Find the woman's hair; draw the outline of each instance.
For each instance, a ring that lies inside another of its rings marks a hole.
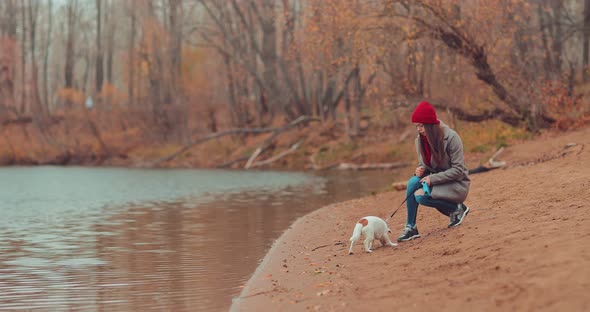
[[[437,164],[441,163],[444,157],[444,134],[442,128],[439,124],[424,124],[425,131],[427,139],[429,144],[432,157],[436,162]]]

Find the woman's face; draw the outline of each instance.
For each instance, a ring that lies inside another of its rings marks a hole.
[[[416,123],[414,124],[417,130],[421,135],[426,136],[426,134],[424,124],[418,123]]]

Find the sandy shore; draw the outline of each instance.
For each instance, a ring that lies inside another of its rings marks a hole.
[[[386,218],[404,200],[403,192],[391,192],[328,206],[300,218],[277,240],[232,306],[230,311],[534,311],[590,311],[590,203],[590,127],[576,132],[551,135],[507,148],[500,158],[508,162],[509,167],[472,176],[471,192],[466,203],[473,209],[460,227],[447,229],[448,218],[427,207],[419,207],[418,226],[422,237],[395,247],[379,247],[371,254],[364,253],[360,244],[355,245],[355,255],[347,255],[349,239],[356,221],[367,214]],[[392,238],[396,238],[403,228],[406,215],[403,207],[389,223]],[[567,147],[568,142],[577,144]]]

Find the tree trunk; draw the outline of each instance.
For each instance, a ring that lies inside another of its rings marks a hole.
[[[112,85],[114,84],[113,75],[114,49],[115,49],[114,42],[115,44],[115,30],[117,25],[116,22],[117,20],[108,16],[114,16],[113,3],[108,0],[106,5],[108,14],[105,14],[105,24],[108,28],[107,35],[107,51],[106,72],[107,82]]]
[[[164,62],[166,61],[163,49],[167,46],[162,47],[156,44],[162,38],[155,32],[150,33],[144,33],[145,36],[151,36],[150,42],[155,43],[150,46],[150,50],[146,51],[145,60],[147,63],[147,74],[149,81],[149,90],[152,107],[152,117],[160,131],[157,132],[161,138],[167,138],[171,129],[167,110],[165,109],[165,105],[169,104],[170,96],[168,89],[164,86],[167,82],[166,75],[170,72],[166,72],[166,68]],[[148,17],[154,21],[158,19],[156,12],[154,3],[148,0]]]
[[[233,75],[231,66],[231,62],[228,56],[224,57],[224,62],[226,74],[227,92],[229,99],[228,103],[229,105],[232,123],[235,127],[242,127],[243,125],[242,115],[238,107],[236,102],[235,91],[235,87]]]
[[[6,6],[4,11],[4,15],[0,20],[2,39],[2,52],[5,57],[0,57],[0,114],[4,114],[6,110],[10,110],[14,112],[17,104],[15,100],[15,78],[17,59],[17,34],[18,20],[17,7],[14,0],[10,0],[1,3]]]
[[[583,76],[583,81],[586,82],[588,81],[589,71],[590,70],[589,66],[590,32],[590,0],[585,0],[584,5],[584,17],[583,40],[583,66],[582,70]]]
[[[170,35],[170,44],[169,42],[170,50],[171,76],[171,81],[173,82],[171,87],[173,92],[177,92],[175,91],[178,90],[178,83],[181,73],[181,63],[182,41],[182,27],[181,14],[182,10],[179,10],[179,4],[178,0],[169,0],[170,12],[169,11]]]
[[[17,6],[14,0],[6,0],[0,2],[0,7],[4,9],[4,16],[0,20],[0,33],[16,40],[18,23],[17,18],[18,17]],[[3,5],[6,5],[5,9]]]
[[[102,38],[102,0],[96,0],[96,7],[97,11],[96,22],[96,47],[95,70],[95,87],[94,94],[99,95],[102,91],[104,76],[104,63],[103,59]],[[95,97],[95,103],[99,103],[98,96]]]
[[[29,0],[28,7],[29,29],[30,45],[31,53],[30,51],[31,73],[31,91],[32,95],[31,102],[31,107],[34,108],[34,113],[44,115],[45,112],[41,103],[41,99],[39,91],[38,80],[38,70],[36,52],[36,34],[38,13],[39,9],[39,5],[37,1]]]
[[[540,127],[545,127],[550,123],[554,121],[551,117],[545,115],[541,112],[534,116],[528,108],[524,107],[520,101],[506,89],[504,85],[499,82],[495,74],[488,63],[484,47],[476,44],[472,41],[469,41],[465,35],[460,36],[439,27],[432,32],[433,37],[440,40],[451,49],[457,52],[468,60],[475,70],[477,78],[489,85],[496,96],[516,112],[516,114],[506,111],[501,111],[502,120],[510,125],[517,126],[521,125],[522,120],[526,122],[529,129],[534,130]]]
[[[67,7],[67,33],[65,59],[64,75],[65,79],[65,88],[74,88],[74,61],[75,32],[75,28],[77,17],[77,0],[69,0]],[[66,103],[67,107],[70,103]]]
[[[537,7],[539,19],[539,23],[541,35],[542,44],[544,49],[544,69],[545,79],[548,80],[553,67],[552,63],[551,50],[549,49],[549,45],[547,35],[545,29],[545,24],[547,23],[545,20],[545,15],[542,3],[539,3]]]
[[[551,3],[553,7],[554,13],[554,17],[552,23],[554,26],[554,31],[552,34],[552,45],[554,60],[553,62],[554,66],[554,70],[557,77],[561,76],[562,66],[562,62],[563,46],[562,42],[563,38],[562,17],[563,11],[563,3],[560,1],[552,1]]]
[[[131,108],[135,106],[135,52],[136,28],[136,1],[131,1],[132,6],[130,9],[131,18],[130,19],[130,30],[128,46],[129,61],[128,62],[128,104]]]
[[[420,70],[418,76],[417,94],[421,96],[423,96],[425,91],[425,82],[426,78],[427,66],[430,64],[424,60],[431,60],[432,58],[426,56],[431,56],[432,52],[431,53],[432,49],[427,49],[422,47],[421,49],[422,55],[420,67]]]
[[[43,76],[43,102],[44,108],[48,113],[50,110],[50,105],[48,85],[48,73],[49,55],[49,51],[51,44],[52,39],[53,21],[53,0],[49,0],[47,9],[48,13],[48,27],[46,36],[46,40],[44,50]]]
[[[115,37],[115,31],[117,19],[110,17],[114,16],[113,4],[110,0],[106,0],[103,8],[105,11],[104,15],[103,28],[106,32],[105,45],[105,53],[103,53],[103,58],[106,53],[106,64],[102,65],[106,68],[106,83],[110,86],[114,86],[113,75],[114,49]],[[108,92],[103,95],[103,99],[102,99],[104,107],[112,108],[112,92]],[[104,87],[104,79],[103,77],[103,89]]]
[[[296,14],[297,13],[294,8],[290,9],[288,0],[282,0],[283,14],[285,21],[281,40],[282,44],[281,51],[281,58],[277,58],[278,64],[283,74],[284,80],[289,91],[293,96],[293,100],[299,115],[310,115],[311,111],[308,105],[305,94],[305,88],[301,88],[296,77],[299,76],[299,79],[304,79],[301,67],[301,63],[297,55],[301,53],[297,50],[293,61],[287,55],[291,52],[288,50],[294,47]],[[290,71],[295,65],[296,71]]]
[[[20,107],[18,111],[20,114],[24,114],[26,109],[26,99],[27,101],[26,93],[27,95],[26,88],[26,50],[27,52],[26,45],[27,40],[26,23],[26,13],[25,2],[21,2],[21,11],[22,23],[21,42],[21,90]]]
[[[279,107],[285,114],[289,120],[293,120],[295,115],[289,106],[291,97],[285,98],[286,94],[281,94],[278,82],[277,75],[278,58],[277,53],[277,31],[275,23],[276,17],[275,4],[275,0],[263,0],[263,13],[259,12],[255,2],[250,2],[250,6],[255,11],[261,25],[262,33],[262,40],[261,57],[264,66],[263,77],[264,83],[267,90],[266,94],[270,103]]]
[[[84,68],[84,72],[82,81],[82,85],[81,87],[83,92],[86,93],[87,91],[87,86],[90,73],[91,64],[91,60],[90,51],[87,50],[84,57],[85,64]]]
[[[406,53],[407,66],[406,73],[406,79],[408,83],[407,87],[408,87],[405,91],[410,94],[415,95],[417,90],[415,90],[417,79],[417,71],[416,67],[417,65],[415,47],[415,43],[408,43]]]
[[[314,84],[316,85],[315,92],[312,88],[312,95],[313,93],[312,99],[314,106],[315,116],[316,116],[320,117],[324,122],[322,111],[323,104],[322,103],[322,95],[324,91],[323,89],[324,87],[323,71],[319,70],[315,70],[314,74],[312,76],[313,78],[317,77],[317,82]]]
[[[351,132],[349,132],[349,135],[354,137],[360,135],[361,103],[362,99],[361,90],[361,74],[360,69],[357,63],[355,71],[355,75],[353,85],[353,106],[354,110],[352,118],[352,123]]]

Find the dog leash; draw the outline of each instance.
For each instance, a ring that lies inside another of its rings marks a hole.
[[[390,217],[385,220],[386,223],[392,218],[403,205],[406,202],[410,195],[414,195],[413,194],[412,192],[411,194],[407,196],[397,209],[392,213]]]
[[[385,220],[386,223],[392,218],[403,205],[408,199],[409,197],[414,195],[414,192],[417,190],[415,190],[411,192],[410,193],[404,200],[396,210],[392,213],[390,217]],[[430,195],[430,189],[426,182],[424,182],[422,183],[422,187],[424,190],[426,195]]]

